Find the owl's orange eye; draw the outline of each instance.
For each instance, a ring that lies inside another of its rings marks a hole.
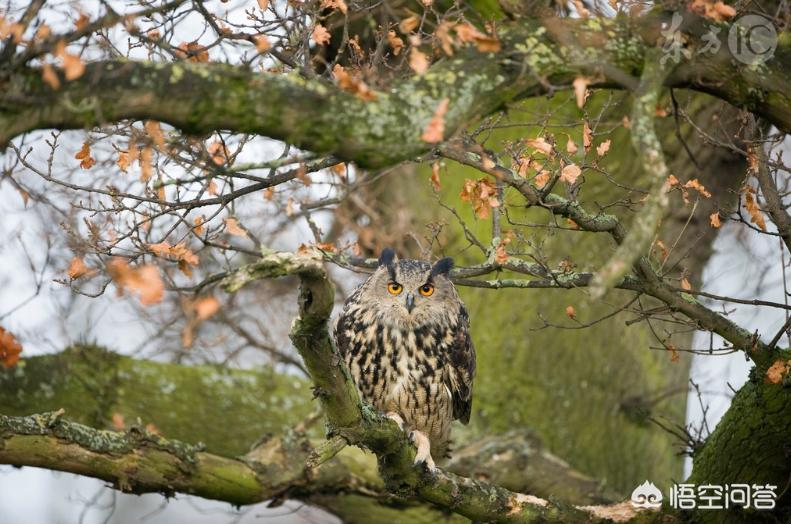
[[[434,286],[430,284],[425,284],[419,288],[419,291],[421,295],[427,297],[432,295],[434,291]]]
[[[388,291],[393,295],[399,295],[402,291],[403,287],[399,284],[394,282],[390,282],[388,285]]]

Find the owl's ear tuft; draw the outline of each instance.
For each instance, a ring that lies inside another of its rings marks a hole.
[[[396,256],[395,251],[391,248],[385,248],[381,253],[379,259],[379,266],[391,266],[395,260]]]
[[[454,260],[450,257],[446,257],[437,261],[433,266],[430,274],[430,278],[439,275],[448,276],[450,272],[454,265]]]

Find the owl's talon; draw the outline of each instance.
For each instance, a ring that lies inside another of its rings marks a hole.
[[[405,423],[403,419],[398,413],[394,412],[388,412],[385,416],[390,419],[394,421],[399,427],[402,431],[404,431],[405,425]]]
[[[437,470],[436,466],[430,452],[430,442],[427,436],[419,430],[413,430],[408,434],[409,439],[417,448],[414,465],[424,464],[427,469],[431,474],[435,474]]]

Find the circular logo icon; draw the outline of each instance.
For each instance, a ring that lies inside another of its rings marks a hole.
[[[778,40],[776,28],[769,19],[759,15],[750,14],[740,17],[730,28],[728,36],[728,46],[733,57],[737,60],[747,65],[761,64],[771,59],[777,46]]]

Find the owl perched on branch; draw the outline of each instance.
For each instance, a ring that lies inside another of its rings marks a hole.
[[[472,402],[472,388],[476,365],[475,351],[469,333],[469,319],[467,311],[448,276],[454,262],[449,257],[432,264],[415,260],[397,260],[393,249],[385,249],[380,256],[378,269],[348,298],[335,326],[334,335],[336,345],[356,385],[362,400],[397,422],[417,447],[416,463],[423,462],[432,471],[436,468],[432,457],[444,458],[449,450],[451,422],[457,419],[466,425],[469,421]]]

